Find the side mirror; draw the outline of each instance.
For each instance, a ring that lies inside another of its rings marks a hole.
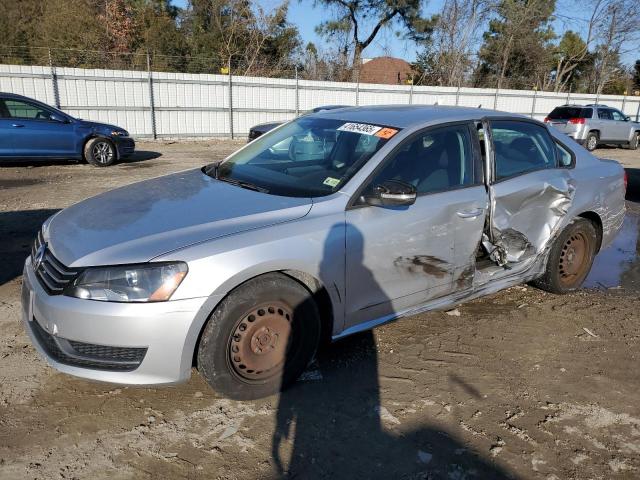
[[[631,120],[630,116],[625,116],[625,121],[630,122],[628,121],[632,121]]]
[[[67,118],[60,115],[56,113],[52,113],[50,116],[50,120],[62,123],[69,123],[69,121]]]
[[[364,195],[364,203],[374,206],[408,206],[415,203],[417,196],[416,188],[412,185],[398,180],[387,180],[381,184],[377,185],[368,193]]]

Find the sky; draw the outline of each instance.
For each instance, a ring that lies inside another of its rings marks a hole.
[[[315,27],[322,21],[330,17],[323,8],[315,8],[312,0],[290,0],[288,18],[289,22],[297,26],[304,43],[313,42],[321,48],[325,42],[315,32]],[[412,42],[396,38],[393,31],[387,29],[380,32],[373,43],[364,51],[364,58],[371,58],[386,55],[402,58],[410,62],[415,59],[417,52],[417,46]],[[585,0],[557,0],[556,19],[553,26],[556,33],[560,34],[569,29],[582,33],[586,30],[590,13],[589,9],[584,8]],[[623,63],[632,64],[640,55],[640,39],[633,45],[629,45],[622,57]],[[445,0],[431,0],[426,3],[424,14],[428,15],[439,12]],[[282,0],[256,0],[267,12],[280,4]],[[173,4],[184,8],[188,0],[172,0]]]

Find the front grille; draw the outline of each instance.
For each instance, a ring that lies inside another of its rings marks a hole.
[[[54,337],[40,326],[36,319],[29,323],[40,344],[50,357],[62,364],[100,370],[121,371],[133,371],[140,365],[146,354],[148,348],[120,347],[106,346],[68,340],[60,337]]]
[[[39,232],[34,243],[31,254],[31,259],[37,278],[45,290],[51,295],[55,295],[62,294],[64,289],[74,278],[80,270],[67,267],[54,257],[52,253],[47,249],[41,232]],[[36,259],[39,250],[44,243],[45,246],[44,255],[39,265],[36,265]]]

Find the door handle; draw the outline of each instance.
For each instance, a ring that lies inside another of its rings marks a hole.
[[[458,210],[457,215],[462,218],[474,218],[479,216],[483,214],[484,210],[485,209],[479,208],[471,210],[465,210],[459,211]]]
[[[21,128],[25,126],[22,124],[14,124],[16,123],[12,124],[12,127],[19,128]]]

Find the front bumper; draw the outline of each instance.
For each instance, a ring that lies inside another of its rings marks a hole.
[[[118,153],[118,158],[123,158],[130,155],[134,153],[135,149],[135,141],[130,137],[114,137],[115,142]]]
[[[201,298],[142,304],[113,303],[78,299],[62,295],[49,295],[40,285],[29,258],[25,261],[22,292],[23,323],[36,349],[51,366],[64,373],[95,380],[117,383],[143,385],[176,383],[188,379],[191,371],[194,349],[200,330],[208,315],[203,307],[208,298]],[[114,360],[122,360],[121,365],[114,364]]]

